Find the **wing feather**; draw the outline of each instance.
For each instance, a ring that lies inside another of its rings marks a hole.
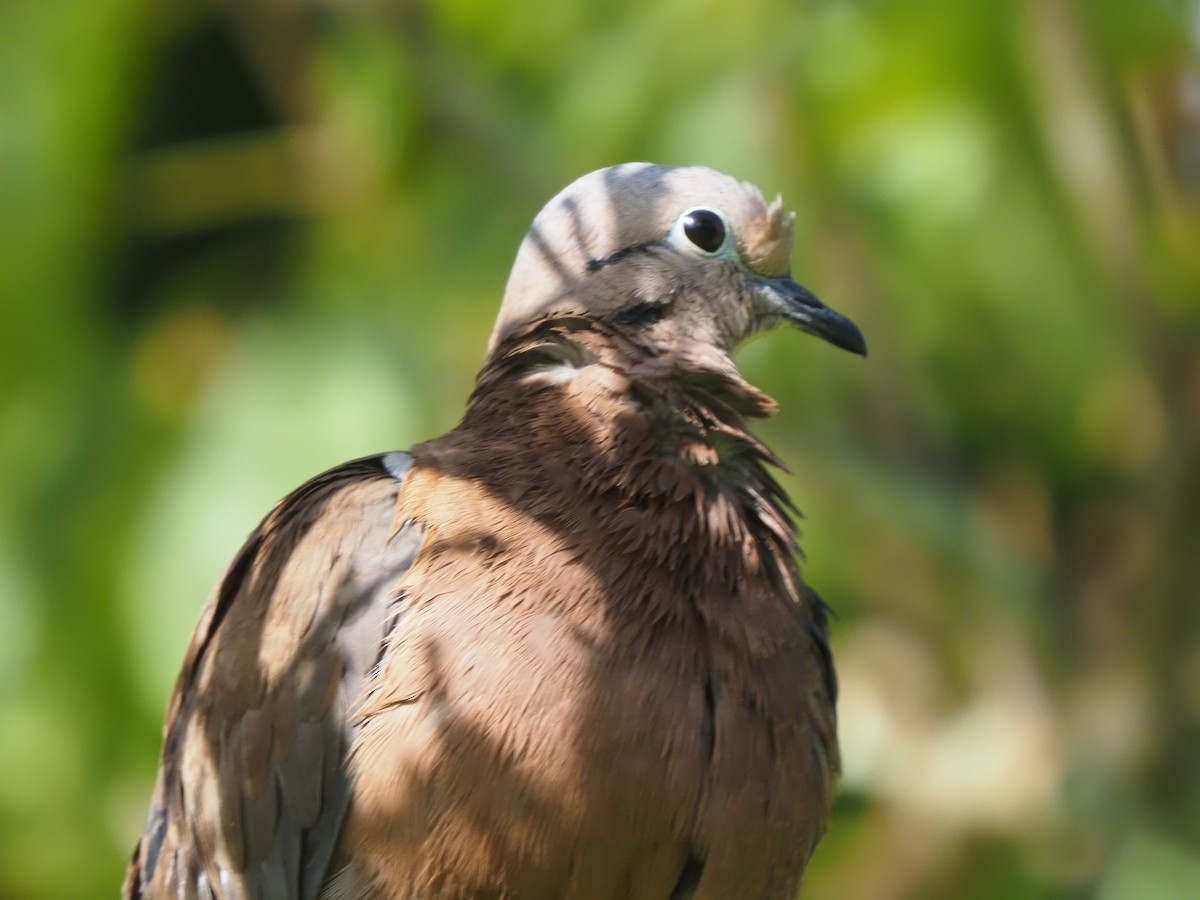
[[[423,536],[420,526],[402,516],[400,492],[411,461],[407,454],[392,453],[349,462],[315,477],[281,501],[252,534],[230,564],[202,612],[168,708],[161,764],[146,828],[131,861],[124,887],[125,898],[316,898],[325,879],[352,788],[343,762],[350,735],[349,706],[361,693],[378,657],[396,584],[414,560]]]

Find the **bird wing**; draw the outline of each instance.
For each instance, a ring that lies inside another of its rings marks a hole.
[[[146,828],[133,854],[123,890],[125,898],[316,898],[329,866],[351,791],[344,760],[349,741],[351,711],[378,661],[399,580],[412,563],[423,539],[422,528],[402,515],[399,495],[412,458],[406,453],[390,453],[349,462],[313,478],[280,502],[258,527],[232,561],[201,613],[167,712],[162,758]]]

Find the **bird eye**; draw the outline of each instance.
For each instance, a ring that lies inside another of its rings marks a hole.
[[[704,208],[697,208],[687,212],[681,217],[680,222],[683,234],[695,247],[708,254],[716,254],[724,246],[727,233],[725,222],[720,214],[712,210]]]

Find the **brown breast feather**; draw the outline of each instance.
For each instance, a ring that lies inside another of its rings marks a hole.
[[[439,897],[564,898],[790,896],[825,825],[836,764],[832,691],[822,604],[798,578],[786,498],[765,467],[770,454],[745,431],[743,414],[762,414],[768,401],[744,385],[686,387],[631,364],[613,365],[612,334],[570,335],[597,359],[561,378],[521,368],[521,342],[486,372],[465,423],[445,437],[414,449],[411,472],[402,454],[353,462],[318,477],[278,505],[235,559],[202,615],[169,710],[163,760],[148,828],[129,870],[127,897],[316,897]]]
[[[378,896],[563,898],[791,896],[827,818],[836,759],[831,671],[824,643],[824,609],[798,577],[785,497],[764,466],[769,453],[747,433],[737,406],[760,412],[765,399],[736,386],[728,396],[639,379],[629,365],[588,364],[567,380],[520,369],[521,352],[486,373],[463,426],[441,439],[414,448],[414,470],[402,489],[401,506],[426,533],[420,554],[401,580],[402,609],[364,703],[350,763],[355,790],[337,860],[345,896],[374,887]],[[571,334],[609,357],[608,336]]]

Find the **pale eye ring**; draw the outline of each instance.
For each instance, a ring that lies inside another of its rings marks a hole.
[[[732,248],[730,230],[724,215],[718,211],[707,207],[695,207],[686,211],[677,219],[673,230],[676,243],[705,256],[728,256]]]

